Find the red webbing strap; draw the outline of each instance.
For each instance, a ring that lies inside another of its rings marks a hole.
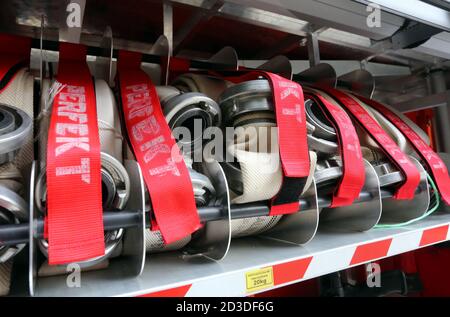
[[[310,170],[310,163],[307,139],[306,118],[303,92],[302,88],[299,84],[275,74],[262,71],[251,71],[243,74],[238,72],[238,77],[227,77],[228,80],[235,82],[241,82],[259,78],[261,76],[265,77],[270,83],[272,90],[278,132],[279,150],[283,173],[283,183],[278,194],[271,200],[270,216],[294,213],[300,211],[299,198],[306,183]]]
[[[365,168],[358,136],[355,128],[345,110],[335,104],[331,103],[318,92],[307,90],[305,96],[315,101],[322,109],[322,111],[332,124],[336,132],[342,161],[342,169],[343,173],[336,191],[333,196],[331,207],[338,207],[351,205],[354,200],[358,198],[365,182]]]
[[[13,77],[17,72],[21,68],[29,64],[30,53],[31,47],[31,39],[29,38],[5,34],[0,34],[0,92],[7,87]]]
[[[378,102],[363,97],[357,96],[361,100],[378,111],[383,115],[403,133],[426,164],[435,181],[442,198],[448,206],[450,204],[450,180],[447,168],[445,164],[441,159],[423,140],[420,136],[395,113]]]
[[[86,47],[80,45],[65,43],[61,43],[59,47],[59,63],[57,81],[63,85],[61,91],[55,96],[49,128],[47,153],[48,223],[49,264],[61,264],[81,261],[104,255],[105,249],[103,223],[101,180],[100,142],[97,122],[96,99],[93,80],[86,62]]]
[[[320,88],[338,100],[342,106],[346,109],[367,133],[372,137],[387,156],[397,167],[401,171],[405,178],[404,182],[397,189],[393,197],[394,199],[405,200],[413,199],[416,190],[420,182],[420,174],[417,168],[410,160],[407,155],[402,152],[398,146],[371,115],[350,95],[339,90],[327,87],[322,87]]]
[[[137,160],[142,170],[144,179],[149,192],[157,224],[164,240],[168,244],[186,237],[201,227],[200,221],[196,207],[191,179],[182,156],[164,116],[155,87],[146,73],[140,69],[141,54],[132,52],[120,51],[118,62],[118,77],[124,115],[129,138]]]

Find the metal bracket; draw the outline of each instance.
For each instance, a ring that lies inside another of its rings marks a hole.
[[[208,62],[213,63],[227,65],[231,66],[229,70],[238,70],[239,66],[239,61],[237,53],[235,49],[229,46],[226,46],[219,51],[210,58],[209,57]]]
[[[287,57],[280,55],[279,55],[272,58],[263,64],[258,67],[258,69],[274,73],[279,75],[290,80],[292,80],[293,74],[292,65],[290,61]]]
[[[335,69],[329,64],[325,63],[321,63],[308,69],[294,76],[294,80],[299,82],[314,83],[321,84],[332,87],[336,87],[337,83],[337,77]]]
[[[130,178],[130,183],[131,187],[130,192],[130,196],[126,208],[136,210],[140,213],[140,222],[137,226],[129,228],[125,231],[125,236],[123,241],[126,252],[123,256],[129,264],[127,266],[129,274],[133,276],[139,276],[142,272],[144,268],[146,255],[145,242],[145,230],[147,230],[145,226],[145,186],[141,170],[137,162],[133,160],[125,160],[124,164]]]
[[[114,84],[112,74],[113,54],[114,46],[113,33],[111,27],[107,26],[104,33],[101,41],[100,46],[102,48],[102,52],[101,56],[96,56],[96,65],[95,63],[96,72],[99,76],[99,77],[103,79],[111,86]]]
[[[169,40],[166,35],[161,35],[153,45],[150,51],[150,54],[156,55],[161,57],[165,59],[161,61],[160,65],[166,69],[161,69],[161,79],[163,84],[168,85],[169,77],[169,68],[171,53],[170,48],[170,44]]]
[[[410,160],[415,164],[420,173],[420,183],[418,188],[419,192],[415,194],[413,199],[409,200],[398,200],[391,197],[382,199],[383,211],[380,223],[400,223],[420,217],[427,212],[430,202],[430,194],[428,186],[427,175],[425,170],[418,160],[411,156],[409,156]]]
[[[193,239],[186,249],[188,257],[200,255],[218,261],[224,258],[228,252],[231,241],[231,225],[230,202],[229,190],[227,180],[224,172],[218,161],[213,161],[203,163],[204,170],[202,171],[212,182],[216,191],[217,196],[216,203],[221,205],[221,210],[222,216],[220,219],[206,222],[203,228],[193,235]]]
[[[169,51],[169,56],[172,56],[173,44],[173,10],[172,3],[164,0],[163,5],[163,34],[166,38],[168,42]]]
[[[35,198],[34,196],[36,183],[37,165],[38,167],[37,161],[33,161],[31,168],[29,190],[29,251],[28,284],[29,294],[33,297],[35,293],[37,274],[37,252],[36,248],[37,230],[37,208],[35,208]]]
[[[366,70],[360,69],[359,70],[355,70],[349,73],[342,75],[337,78],[337,86],[340,88],[351,91],[368,98],[372,98],[372,96],[375,90],[375,80],[372,74]]]
[[[307,35],[307,44],[310,67],[316,66],[320,64],[320,51],[319,46],[318,35],[314,32],[309,32]]]
[[[393,35],[391,39],[392,43],[393,50],[414,48],[422,44],[426,41],[430,39],[432,36],[442,32],[440,29],[427,25],[415,22],[411,22],[407,27],[399,31]]]
[[[46,71],[46,65],[44,60],[43,45],[44,36],[45,30],[45,20],[46,20],[44,15],[41,15],[40,33],[39,46],[40,53],[39,74],[40,94],[41,97],[43,93],[43,87],[42,83],[43,83],[44,74]]]
[[[319,223],[319,211],[317,191],[315,180],[314,179],[310,187],[306,193],[302,195],[302,198],[306,200],[308,207],[301,210],[295,213],[283,216],[278,224],[273,228],[267,232],[263,233],[261,236],[272,239],[288,242],[299,245],[305,244],[312,240],[317,231]]]
[[[382,213],[382,206],[379,179],[375,170],[371,164],[366,160],[364,160],[365,166],[365,183],[362,192],[368,192],[372,200],[361,203],[353,204],[349,206],[334,208],[323,208],[320,215],[320,227],[329,231],[343,232],[356,231],[367,231],[374,227],[378,222]]]

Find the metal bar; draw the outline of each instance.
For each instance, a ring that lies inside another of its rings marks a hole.
[[[318,38],[316,33],[310,32],[312,33],[308,33],[307,38],[308,58],[309,56],[310,67],[313,67],[319,64],[320,64],[320,54]]]
[[[130,228],[138,225],[141,221],[140,214],[134,211],[122,211],[118,212],[103,212],[104,229],[108,231],[123,228]],[[22,224],[0,225],[0,246],[6,246],[24,243],[28,243],[29,223]],[[232,219],[239,219],[253,217],[268,216],[270,211],[269,205],[262,203],[248,203],[250,204],[232,205],[230,211]],[[199,215],[202,222],[218,220],[223,218],[224,214],[221,207],[202,207],[198,209]],[[44,237],[44,219],[36,219],[36,238],[40,239]],[[331,206],[331,194],[323,197],[318,198],[318,203],[320,208],[325,208]],[[362,203],[372,199],[371,194],[363,191],[354,203]],[[306,199],[299,200],[300,210],[306,210],[312,207]],[[382,198],[392,197],[392,193],[382,189]]]
[[[163,4],[163,35],[167,38],[169,46],[169,56],[172,56],[173,44],[173,10],[172,3],[168,2],[169,1],[164,1]]]
[[[190,64],[192,68],[212,70],[234,70],[236,65],[229,65],[221,63],[213,62],[206,60],[190,60]],[[91,46],[87,46],[87,55],[105,57],[110,58],[110,52],[106,53],[102,48],[98,47]],[[149,63],[160,64],[161,56],[153,54],[143,53],[142,57],[142,61]],[[59,42],[50,40],[43,40],[43,49],[50,51],[59,51]],[[32,47],[40,49],[40,39],[32,39]],[[113,58],[118,58],[118,49],[113,49]]]
[[[449,139],[450,131],[450,99],[448,94],[446,94],[446,98],[444,100],[444,106],[435,108],[434,111],[433,125],[436,139],[437,150],[440,152],[450,153],[450,137]],[[437,70],[432,70],[429,76],[431,89],[433,93],[442,93],[448,92],[446,85],[446,80],[443,69],[435,69]]]
[[[398,110],[404,113],[432,108],[447,106],[448,102],[450,99],[450,90],[448,90],[443,92],[425,96],[420,98],[414,98],[410,100],[391,105]]]

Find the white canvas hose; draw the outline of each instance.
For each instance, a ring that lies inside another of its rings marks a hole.
[[[198,92],[202,93],[216,101],[218,100],[223,91],[227,89],[231,84],[231,83],[222,79],[215,77],[204,75],[188,73],[189,74],[184,74],[175,79],[171,84],[184,92]]]
[[[231,221],[231,236],[234,238],[256,235],[260,234],[276,226],[279,221],[281,220],[282,216],[262,216],[260,217],[254,217],[239,219],[235,219]],[[317,160],[317,156],[315,152],[309,151],[310,159],[310,173],[305,186],[304,193],[310,187],[313,179],[314,171],[316,167]],[[254,183],[258,183],[258,180],[253,180]]]
[[[129,195],[130,182],[128,174],[122,164],[123,160],[123,137],[121,131],[120,120],[116,101],[113,93],[105,81],[101,80],[95,80],[95,85],[97,114],[101,151],[102,175],[102,181],[109,190],[106,190],[106,198],[103,197],[104,204],[115,209],[122,209],[125,205]],[[41,170],[45,169],[46,159],[48,128],[50,120],[51,109],[48,105],[52,103],[52,97],[58,90],[57,86],[51,84],[49,80],[44,80],[43,85],[43,96],[41,96],[41,105],[39,139],[39,154]],[[108,263],[107,259],[114,255],[118,255],[117,249],[121,247],[121,240],[123,233],[123,229],[117,230],[105,233],[106,247],[105,256],[95,259],[86,261],[81,269],[89,270],[106,267]],[[41,172],[36,188],[36,203],[39,209],[44,209],[42,203],[43,199],[46,195],[45,174]],[[66,274],[66,266],[49,266],[46,261],[40,268],[38,274],[42,276]],[[39,244],[40,249],[46,254],[46,241],[42,240]]]
[[[33,134],[32,132],[33,126],[31,122],[30,132],[23,145],[22,145],[12,161],[5,164],[0,165],[0,186],[5,189],[17,194],[17,205],[26,205],[26,202],[19,196],[24,194],[23,187],[25,183],[23,177],[25,173],[24,169],[28,167],[32,162],[34,158],[33,149]],[[3,104],[15,107],[25,112],[31,118],[33,118],[33,99],[34,79],[26,69],[20,69],[6,88],[0,94],[0,104]],[[10,287],[10,279],[13,262],[13,257],[0,264],[0,296],[8,295]],[[21,215],[22,218],[28,215]],[[20,220],[25,221],[25,219]]]
[[[11,275],[13,262],[13,259],[11,259],[4,263],[0,263],[0,296],[5,296],[9,294],[10,286]]]
[[[33,97],[34,81],[33,76],[25,69],[21,69],[16,75],[8,86],[0,94],[0,104],[2,103],[8,105],[13,106],[23,111],[31,118],[33,118]],[[13,161],[14,165],[21,171],[34,160],[33,147],[33,139],[32,124],[31,126],[31,132],[28,136],[27,140],[15,157]]]
[[[368,113],[371,117],[377,121],[380,125],[392,138],[403,152],[410,155],[414,153],[412,148],[402,133],[388,120],[380,113],[357,98],[354,97],[358,102]],[[375,161],[386,157],[374,140],[363,130],[357,125],[356,127],[360,140],[362,148],[363,157],[370,161]],[[430,140],[423,130],[422,130],[413,122],[408,118],[393,108],[386,106],[402,118],[406,123],[412,127],[414,131],[419,134],[428,145]],[[329,102],[338,107],[339,105],[336,100],[324,92],[312,89],[309,90],[319,94]]]
[[[219,99],[226,125],[235,127],[234,140],[228,140],[227,149],[228,154],[235,158],[235,162],[224,162],[224,167],[230,187],[231,204],[241,204],[269,200],[278,194],[282,184],[283,177],[279,153],[278,138],[270,85],[266,80],[253,80],[233,86],[226,90]],[[232,237],[239,237],[259,234],[272,228],[278,223],[282,216],[266,216],[231,220]],[[310,152],[311,167],[310,174],[305,185],[304,192],[308,189],[312,182],[317,158],[316,153]]]
[[[401,150],[405,153],[409,155],[413,154],[415,152],[403,134],[386,118],[379,112],[355,97],[358,102],[380,125],[391,137],[397,144]],[[385,105],[384,106],[392,111],[404,121],[408,125],[429,145],[430,141],[427,134],[411,120],[403,114],[389,106]],[[370,145],[375,148],[380,148],[371,140]]]

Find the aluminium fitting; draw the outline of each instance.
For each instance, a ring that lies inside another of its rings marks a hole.
[[[203,131],[210,127],[220,126],[222,118],[222,114],[218,105],[214,100],[201,93],[193,92],[188,92],[184,93],[175,87],[169,86],[158,86],[157,91],[166,120],[171,130],[181,127],[188,129],[191,135],[191,140],[177,140],[178,144],[182,146],[184,151],[189,153],[203,144]],[[201,130],[197,130],[195,125],[199,120],[201,123]]]
[[[10,106],[4,104],[0,104],[0,164],[12,161],[17,153],[27,140],[32,130],[32,120],[28,114],[18,108]]]
[[[15,192],[10,189],[6,186],[0,184],[0,225],[5,225],[22,223],[28,221],[28,205],[24,199],[19,195]],[[12,246],[0,246],[0,263],[4,263],[13,257],[22,250],[25,246],[25,244],[19,244]]]
[[[101,154],[102,203],[104,210],[122,210],[125,206],[128,200],[130,193],[130,180],[127,172],[121,163],[116,159],[110,155],[103,152]],[[35,191],[35,201],[37,209],[43,213],[45,212],[46,208],[47,189],[46,182],[46,172],[44,167],[37,180]]]
[[[114,211],[119,211],[124,208],[130,195],[130,180],[127,172],[121,163],[116,159],[110,155],[102,152],[101,157],[102,201],[103,210]],[[125,231],[121,227],[119,230],[105,231],[105,255],[81,262],[78,264],[88,267],[99,263],[110,256],[120,242]],[[44,214],[46,210],[47,187],[46,184],[46,173],[44,168],[37,180],[35,191],[35,201],[37,209]],[[43,254],[48,257],[48,243],[46,239],[39,239],[38,246]]]
[[[319,156],[332,156],[338,154],[338,149],[337,138],[335,130],[326,116],[314,100],[309,99],[305,101],[305,110],[308,128],[308,144],[311,150],[317,152]]]

